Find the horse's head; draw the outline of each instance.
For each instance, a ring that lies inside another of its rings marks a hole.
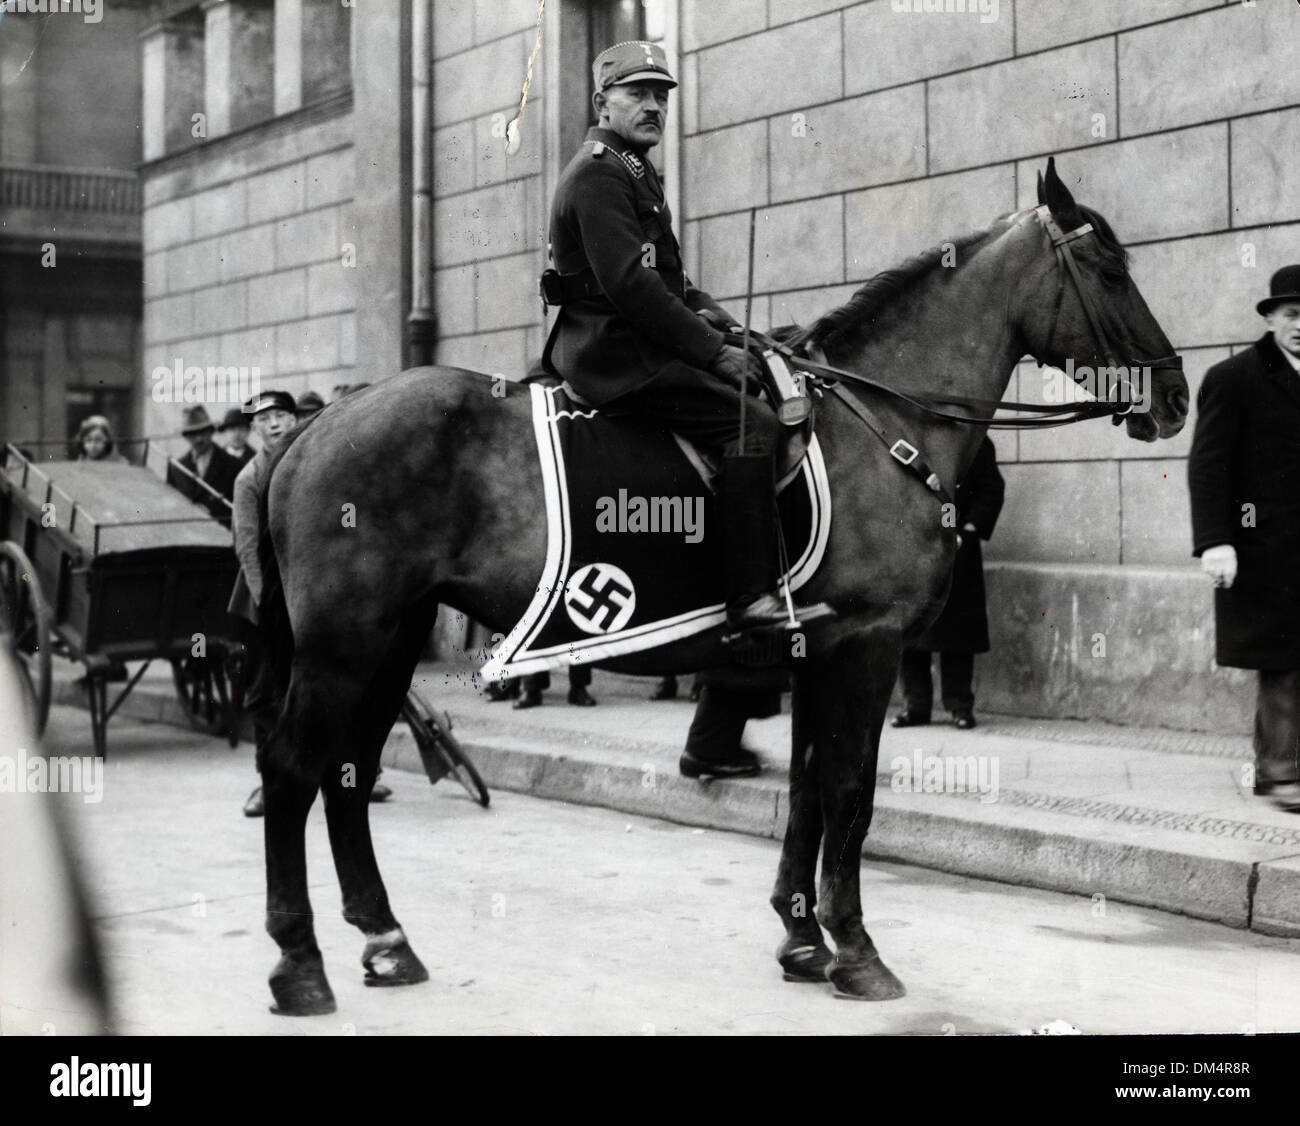
[[[1189,399],[1180,359],[1131,278],[1126,253],[1104,218],[1094,211],[1077,204],[1049,158],[1046,174],[1038,177],[1039,208],[1033,213],[1042,229],[1041,267],[1027,271],[1019,328],[1029,352],[1039,361],[1061,368],[1099,398],[1133,404],[1125,418],[1130,436],[1148,441],[1177,435],[1186,421]]]

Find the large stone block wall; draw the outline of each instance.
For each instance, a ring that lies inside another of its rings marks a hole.
[[[216,140],[205,149],[147,166],[144,175],[145,349],[143,371],[146,433],[175,433],[184,403],[153,401],[153,373],[157,367],[257,367],[263,387],[278,387],[298,395],[311,388],[329,400],[335,385],[351,382],[355,363],[358,290],[364,283],[364,248],[357,248],[354,215],[353,117],[347,110],[285,130],[279,128]],[[207,402],[213,416],[237,402]]]
[[[694,277],[719,298],[736,300],[744,290],[747,210],[759,210],[755,309],[774,323],[816,317],[881,268],[1013,209],[1035,204],[1035,174],[1052,154],[1076,197],[1104,213],[1131,251],[1135,279],[1185,362],[1193,399],[1206,368],[1256,339],[1265,327],[1253,310],[1275,268],[1300,259],[1300,9],[1279,0],[1151,0],[1145,3],[1006,0],[969,11],[895,11],[945,3],[719,0],[682,4],[683,242]],[[1195,412],[1175,440],[1140,445],[1101,421],[1043,433],[995,433],[1008,498],[997,534],[988,547],[994,653],[981,662],[981,696],[990,706],[1028,714],[1107,715],[1127,721],[1241,731],[1248,723],[1246,676],[1213,668],[1213,602],[1191,559],[1185,464]],[[1029,591],[1054,620],[1104,605],[1112,621],[1110,662],[1080,657],[1046,619],[1025,619]],[[1043,375],[1026,363],[1011,381],[1007,395],[1041,400]]]
[[[535,38],[536,0],[439,0],[434,6],[433,173],[434,293],[439,329],[436,362],[518,378],[544,346],[543,324],[537,293],[537,278],[545,263],[545,215],[548,207],[543,180],[546,102],[543,98],[543,54],[536,58],[518,151],[507,156],[503,129],[516,113]]]
[[[747,208],[760,207],[756,260],[757,307],[777,321],[824,312],[871,275],[926,247],[1035,202],[1035,175],[1051,154],[1078,198],[1104,213],[1132,252],[1134,274],[1153,311],[1185,359],[1193,394],[1206,368],[1256,338],[1264,327],[1252,309],[1274,268],[1300,257],[1300,181],[1294,156],[1300,144],[1300,11],[1290,4],[1168,0],[1071,5],[1052,0],[1006,0],[969,11],[911,12],[901,1],[760,3],[683,3],[684,240],[696,279],[718,297],[734,299],[744,291]],[[1189,565],[1190,539],[1184,467],[1194,418],[1178,440],[1139,446],[1101,422],[1055,432],[995,435],[1008,481],[1008,504],[989,555],[1010,561]],[[1031,365],[1007,392],[1042,398],[1040,376]]]

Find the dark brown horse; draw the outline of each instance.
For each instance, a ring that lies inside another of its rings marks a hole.
[[[274,648],[283,708],[263,765],[269,930],[283,954],[269,981],[280,1012],[310,1015],[335,1008],[315,936],[307,888],[304,825],[318,790],[322,791],[346,918],[365,934],[366,983],[399,986],[428,978],[391,909],[371,844],[366,795],[440,603],[454,607],[496,630],[509,630],[532,599],[546,548],[544,508],[527,393],[517,386],[500,398],[490,377],[458,369],[424,368],[403,373],[329,407],[287,445],[273,472],[265,500],[274,551],[265,555],[264,638]],[[954,532],[941,517],[941,497],[905,471],[846,403],[826,396],[816,423],[834,498],[834,524],[824,561],[800,598],[831,603],[839,617],[807,636],[808,653],[794,671],[790,815],[772,901],[788,933],[777,954],[789,978],[832,981],[842,994],[879,1001],[903,995],[864,929],[859,889],[860,858],[872,813],[879,736],[904,641],[926,625],[944,599],[955,552]],[[986,229],[886,272],[811,326],[805,338],[833,363],[915,396],[999,399],[1023,354],[1051,364],[1113,362],[1154,367],[1149,410],[1126,417],[1129,436],[1148,441],[1177,434],[1187,417],[1187,386],[1171,347],[1128,274],[1125,253],[1102,217],[1076,204],[1049,164],[1041,208],[1002,217]],[[985,427],[955,424],[879,391],[853,387],[847,396],[921,449],[947,491],[973,455]],[[608,664],[642,675],[680,672],[727,662],[718,629]]]

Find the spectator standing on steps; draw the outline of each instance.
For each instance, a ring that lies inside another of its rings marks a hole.
[[[1188,465],[1194,553],[1215,585],[1216,661],[1221,666],[1256,670],[1258,679],[1254,736],[1255,769],[1254,793],[1290,813],[1300,811],[1300,265],[1288,265],[1271,276],[1269,296],[1257,303],[1256,311],[1266,319],[1268,331],[1252,345],[1209,369],[1198,392],[1196,425]]]
[[[904,708],[890,724],[896,728],[929,724],[933,701],[932,656],[939,653],[942,702],[956,728],[966,730],[975,727],[973,681],[974,655],[990,650],[980,539],[990,539],[1003,504],[1005,485],[997,466],[994,443],[985,435],[955,494],[959,542],[949,597],[939,617],[912,647],[905,648],[900,663]]]

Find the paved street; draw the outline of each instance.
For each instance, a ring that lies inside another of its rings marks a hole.
[[[101,804],[78,804],[82,840],[122,1032],[161,1034],[355,1034],[1009,1033],[1061,1020],[1090,1033],[1300,1031],[1300,943],[1120,904],[999,885],[891,863],[863,867],[867,924],[886,960],[910,988],[906,999],[881,1006],[838,1001],[827,987],[784,984],[772,955],[781,929],[767,902],[780,847],[774,842],[497,791],[487,811],[445,782],[434,788],[413,772],[387,771],[396,799],[374,811],[375,837],[395,910],[432,975],[430,983],[406,990],[369,990],[362,986],[360,934],[343,923],[320,808],[309,820],[309,863],[319,938],[340,1010],[330,1017],[290,1020],[271,1016],[265,978],[277,954],[262,928],[261,823],[243,818],[239,808],[254,782],[251,751],[164,725],[115,720]],[[56,707],[48,740],[51,753],[85,753],[86,712]]]

